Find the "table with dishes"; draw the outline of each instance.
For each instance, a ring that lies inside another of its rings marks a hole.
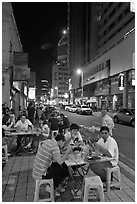
[[[40,130],[36,129],[37,128],[26,130],[28,131],[22,131],[15,128],[13,128],[7,131],[5,131],[5,135],[8,137],[16,137],[16,138],[18,137],[19,144],[20,144],[18,149],[16,149],[18,150],[13,153],[16,154],[21,151],[25,151],[23,152],[28,153],[27,149],[26,151],[24,147],[25,146],[25,142],[26,138],[30,138],[34,136],[35,134],[35,136],[39,136],[40,132],[41,134]]]
[[[71,191],[73,198],[77,197],[79,191],[81,192],[83,180],[84,176],[88,174],[90,169],[90,175],[95,175],[91,170],[89,167],[90,164],[96,162],[112,161],[110,160],[114,159],[106,156],[100,155],[96,155],[96,153],[94,152],[89,152],[89,146],[87,145],[82,145],[77,148],[78,147],[73,146],[73,150],[72,151],[69,155],[65,162],[68,167],[70,174],[69,179],[67,185]],[[79,151],[77,150],[79,147]],[[76,148],[76,152],[75,150]]]

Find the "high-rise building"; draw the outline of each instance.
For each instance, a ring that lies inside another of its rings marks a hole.
[[[52,72],[52,81],[53,97],[59,102],[65,103],[68,102],[68,97],[69,83],[70,73],[68,65],[68,30],[64,30],[63,32],[63,36],[62,37],[58,43],[58,54],[56,64],[53,65]]]
[[[82,101],[84,100],[87,102],[96,104],[99,108],[105,107],[112,108],[117,108],[117,106],[134,107],[135,105],[135,91],[134,80],[135,74],[134,70],[135,68],[134,64],[135,56],[135,13],[131,11],[130,2],[105,2],[101,3],[97,2],[73,2],[69,4],[69,61],[71,73],[72,88],[73,92],[73,101],[77,101],[81,100],[82,85],[83,83],[83,96]],[[75,73],[79,67],[83,73],[83,82],[82,84],[80,76]],[[119,88],[119,81],[121,77],[123,73],[123,88]]]

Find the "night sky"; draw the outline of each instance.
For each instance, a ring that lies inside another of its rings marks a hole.
[[[51,72],[52,74],[52,67],[54,62],[57,58],[57,46],[58,42],[62,36],[63,29],[67,28],[67,2],[16,2],[12,4],[15,19],[19,33],[22,45],[23,45],[23,52],[27,52],[29,55],[29,66],[31,70],[36,72],[36,85],[38,89],[37,95],[41,87],[40,88],[40,83],[41,79],[45,79],[49,81],[51,86],[52,77]]]

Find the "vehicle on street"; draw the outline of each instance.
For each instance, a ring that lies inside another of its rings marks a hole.
[[[114,112],[113,118],[115,123],[117,123],[122,122],[127,123],[134,127],[135,127],[135,109],[133,108],[129,109],[125,108],[120,108],[115,114]]]
[[[75,113],[77,109],[77,106],[73,105],[74,106],[69,107],[69,111]]]
[[[65,105],[65,110],[68,111],[69,111],[69,108],[73,105],[71,104],[67,104],[69,105]]]
[[[86,105],[80,105],[82,106],[78,106],[76,112],[78,114],[85,114],[92,115],[92,109]]]

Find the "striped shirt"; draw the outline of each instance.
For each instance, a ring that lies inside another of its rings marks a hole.
[[[55,139],[46,139],[48,140],[44,140],[42,144],[39,146],[38,151],[35,158],[33,167],[33,171],[32,174],[34,179],[42,179],[42,175],[46,175],[47,170],[51,164],[54,159],[54,157],[55,155],[60,157],[60,150],[57,143]]]

